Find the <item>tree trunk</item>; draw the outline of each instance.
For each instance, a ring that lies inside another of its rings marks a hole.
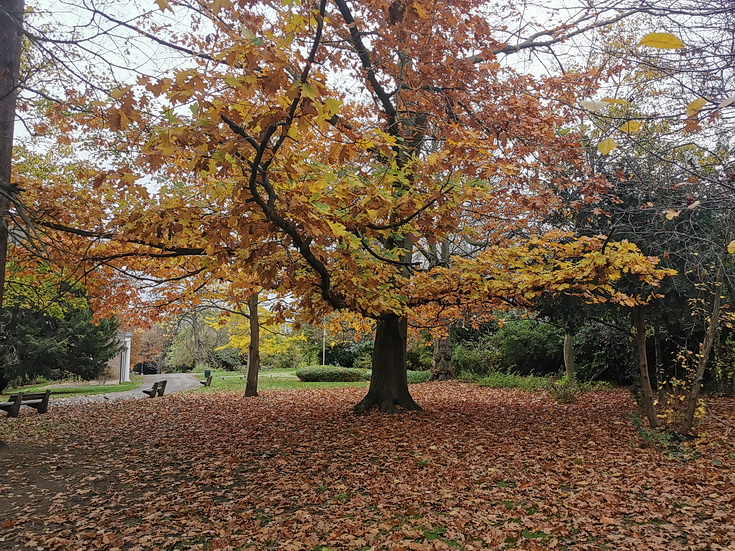
[[[442,381],[456,378],[451,363],[451,337],[448,335],[443,337],[438,337],[434,339],[433,363],[431,381]]]
[[[633,322],[636,332],[636,346],[638,358],[640,381],[643,397],[643,410],[649,421],[650,427],[655,428],[659,426],[659,420],[656,413],[652,390],[647,357],[645,319],[643,306],[638,306],[633,308],[632,314]]]
[[[660,332],[656,329],[654,336],[655,357],[655,361],[656,383],[658,399],[660,403],[665,399],[665,371],[663,361],[663,355]]]
[[[719,318],[721,307],[722,279],[722,270],[718,274],[718,279],[715,289],[711,313],[708,327],[700,353],[688,400],[687,408],[683,422],[683,432],[686,434],[690,433],[694,423],[694,418],[702,382],[704,376],[705,368],[717,334]]]
[[[572,382],[576,380],[576,368],[573,356],[573,333],[571,329],[565,328],[563,347],[563,357],[565,368],[565,374],[568,381]]]
[[[258,378],[260,366],[259,339],[259,318],[258,313],[259,293],[254,293],[250,298],[248,305],[250,340],[248,351],[248,366],[245,396],[248,397],[258,396]]]
[[[23,16],[24,12],[24,0],[3,0],[0,12],[0,43],[4,45],[0,49],[0,313],[3,305],[9,229],[8,222],[9,198],[14,188],[11,183],[12,153],[17,93],[19,81],[19,73]]]
[[[194,370],[204,364],[201,352],[201,348],[199,328],[199,319],[196,307],[192,312],[191,325],[192,323],[192,334],[194,353],[193,351],[194,363]]]
[[[354,408],[356,412],[363,412],[377,406],[380,412],[393,413],[397,405],[406,410],[421,410],[420,406],[415,403],[408,390],[406,368],[407,324],[406,318],[402,318],[392,314],[379,319],[377,323],[372,361],[372,373],[370,385],[367,395]]]

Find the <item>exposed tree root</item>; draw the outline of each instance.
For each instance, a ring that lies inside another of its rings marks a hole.
[[[400,397],[384,396],[383,397],[368,393],[353,409],[355,413],[363,413],[377,407],[380,413],[396,413],[400,411],[422,411],[423,409],[409,396]]]

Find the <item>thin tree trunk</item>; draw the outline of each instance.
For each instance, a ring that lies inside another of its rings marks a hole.
[[[664,377],[665,375],[663,361],[663,356],[660,333],[656,328],[654,336],[655,360],[656,386],[659,403],[662,403],[665,397],[665,382]]]
[[[389,314],[378,320],[377,324],[372,362],[372,373],[370,385],[367,395],[354,408],[356,412],[364,412],[376,406],[381,412],[392,413],[396,411],[396,405],[406,410],[419,410],[423,409],[413,400],[408,390],[406,368],[407,319],[391,314]]]
[[[576,380],[576,368],[573,356],[573,333],[571,329],[565,328],[563,347],[563,357],[566,377],[568,381],[572,382]]]
[[[260,366],[259,339],[259,318],[258,313],[259,293],[254,293],[250,298],[248,304],[248,314],[250,334],[250,342],[248,350],[248,366],[245,396],[252,397],[258,395],[258,378]]]
[[[199,319],[198,312],[195,307],[192,314],[192,333],[194,349],[194,369],[204,364],[201,351],[201,347],[199,327]]]
[[[655,428],[659,426],[659,420],[656,413],[650,377],[647,357],[646,340],[645,315],[643,306],[638,306],[633,308],[632,314],[633,322],[636,332],[636,346],[638,359],[640,378],[640,383],[643,395],[643,410],[649,421],[650,427]]]
[[[9,230],[8,223],[9,198],[13,191],[11,180],[12,154],[17,93],[18,89],[24,0],[2,0],[2,9],[0,9],[0,76],[0,312],[3,306]]]
[[[431,381],[442,381],[456,378],[451,363],[451,337],[448,335],[443,337],[438,337],[434,339],[433,363]]]
[[[702,382],[706,366],[717,334],[719,318],[721,307],[722,279],[723,275],[720,269],[715,287],[714,295],[708,328],[702,346],[691,388],[686,411],[683,421],[683,432],[686,434],[690,433],[694,423],[694,419]]]

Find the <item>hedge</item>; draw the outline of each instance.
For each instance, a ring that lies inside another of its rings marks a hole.
[[[302,382],[345,382],[366,381],[370,381],[370,371],[368,370],[339,367],[337,366],[310,366],[296,371],[296,375]]]
[[[302,382],[346,382],[369,381],[371,376],[371,371],[366,369],[346,368],[335,366],[311,366],[296,370],[296,375]],[[430,371],[414,371],[408,370],[407,373],[408,382],[414,384],[428,381],[431,375]]]

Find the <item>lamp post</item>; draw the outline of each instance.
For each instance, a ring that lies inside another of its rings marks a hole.
[[[326,365],[326,328],[323,328],[322,350],[322,365]]]

